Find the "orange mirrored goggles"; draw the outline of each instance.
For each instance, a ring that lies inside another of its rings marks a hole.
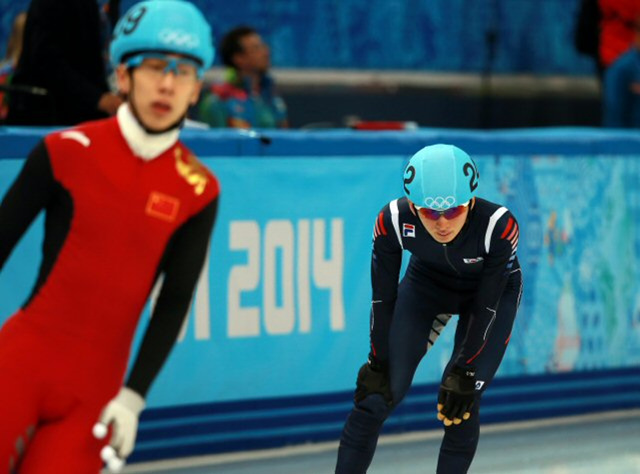
[[[434,221],[438,220],[441,216],[448,220],[450,220],[460,216],[469,205],[468,202],[462,205],[444,210],[438,210],[432,209],[425,207],[421,207],[414,205],[415,208],[421,216],[429,220],[433,220]]]

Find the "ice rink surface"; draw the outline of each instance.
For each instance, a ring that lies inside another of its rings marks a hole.
[[[640,409],[627,411],[495,425],[483,428],[479,448],[469,474],[515,473],[525,474],[640,474]],[[337,442],[314,444],[291,448],[240,453],[134,465],[125,468],[124,473],[191,474],[313,474],[332,473],[335,465]],[[439,430],[381,437],[369,474],[416,474],[435,473],[438,450],[442,434]]]

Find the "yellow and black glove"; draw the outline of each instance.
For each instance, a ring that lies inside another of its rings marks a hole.
[[[445,426],[449,426],[453,424],[458,425],[463,421],[469,419],[471,415],[471,408],[475,400],[475,369],[454,366],[447,375],[440,387],[437,406],[438,412],[437,416],[438,420],[443,421]]]

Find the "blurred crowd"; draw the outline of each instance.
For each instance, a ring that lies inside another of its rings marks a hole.
[[[67,0],[73,4],[62,13],[54,0],[31,0],[28,11],[19,13],[15,18],[4,59],[0,64],[0,122],[13,125],[70,125],[115,114],[123,99],[115,91],[108,64],[108,47],[113,27],[120,14],[120,0],[108,0],[102,4],[92,0]],[[247,25],[239,25],[215,34],[219,40],[216,46],[218,59],[223,67],[207,75],[199,103],[190,109],[189,118],[204,127],[263,128],[288,128],[290,123],[286,103],[279,94],[272,74],[270,49],[257,30]],[[575,46],[577,51],[592,58],[601,91],[602,125],[606,127],[627,128],[640,128],[640,0],[580,0],[575,22]]]
[[[109,40],[119,15],[119,0],[109,0],[102,6],[91,0],[68,0],[73,4],[63,11],[55,0],[32,0],[27,11],[17,15],[13,24],[5,58],[0,65],[1,102],[0,121],[10,125],[70,125],[114,115],[125,98],[119,96],[111,85],[108,55]],[[210,127],[261,128],[288,128],[287,110],[283,99],[276,93],[274,80],[270,72],[270,51],[258,32],[249,26],[237,26],[223,36],[218,46],[219,55],[225,67],[224,78],[207,84],[198,105],[191,110],[189,118]]]

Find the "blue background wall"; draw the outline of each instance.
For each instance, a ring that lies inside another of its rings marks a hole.
[[[258,29],[272,48],[274,66],[291,68],[392,69],[462,72],[481,72],[486,68],[489,51],[486,34],[491,31],[496,34],[495,55],[492,66],[494,73],[594,74],[592,62],[574,52],[573,32],[579,0],[271,0],[247,0],[240,2],[217,0],[193,0],[206,14],[218,41],[224,32],[240,23],[252,25]],[[4,52],[12,21],[16,13],[27,8],[28,0],[0,0],[0,52]],[[133,0],[123,0],[121,12],[133,4]]]
[[[356,372],[368,352],[369,266],[371,233],[376,213],[386,202],[401,195],[401,175],[405,162],[419,147],[439,142],[455,143],[476,157],[481,176],[480,196],[508,205],[521,222],[521,238],[518,252],[524,275],[525,291],[511,342],[495,383],[484,398],[483,419],[490,422],[639,406],[640,392],[640,139],[637,134],[589,129],[550,129],[523,131],[467,132],[432,130],[409,132],[273,132],[269,146],[243,132],[185,131],[185,140],[221,178],[222,200],[210,253],[184,334],[151,391],[143,420],[135,460],[259,447],[337,438],[349,408]],[[437,384],[450,353],[455,323],[453,319],[417,372],[413,391],[386,426],[390,431],[435,427],[434,407]],[[40,256],[41,223],[36,223],[0,274],[0,322],[13,312],[28,294]],[[0,196],[22,165],[22,158],[44,131],[7,129],[0,131]]]

